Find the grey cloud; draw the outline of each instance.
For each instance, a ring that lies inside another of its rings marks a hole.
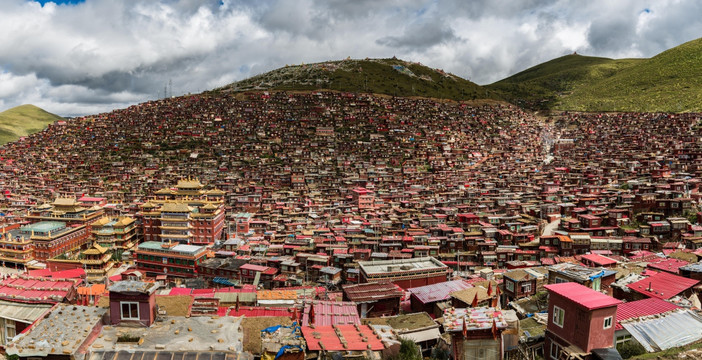
[[[597,53],[606,53],[608,54],[620,52],[622,49],[630,47],[634,42],[631,40],[636,36],[635,27],[635,19],[627,18],[622,19],[605,19],[594,21],[589,28],[588,41],[592,49]]]
[[[447,24],[433,23],[424,23],[408,27],[401,36],[389,36],[378,39],[376,43],[394,48],[400,48],[411,49],[414,51],[421,51],[433,46],[458,40],[458,38],[452,29]]]
[[[702,12],[702,3],[689,0],[660,0],[650,4],[651,13],[642,16],[643,4],[635,0],[574,2],[562,0],[474,0],[301,0],[297,1],[215,0],[92,0],[70,7],[42,8],[26,0],[0,1],[3,20],[0,24],[0,76],[1,106],[6,107],[27,103],[55,107],[46,109],[66,115],[108,110],[155,98],[172,79],[174,95],[206,90],[285,65],[338,59],[394,56],[440,68],[479,83],[489,83],[537,64],[574,51],[588,55],[613,57],[648,56],[702,35],[702,23],[695,18]]]

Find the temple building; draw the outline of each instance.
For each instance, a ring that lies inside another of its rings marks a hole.
[[[65,223],[70,226],[75,224],[82,225],[89,225],[104,216],[104,209],[98,206],[89,207],[89,208],[84,207],[82,203],[73,198],[56,198],[52,204],[44,204],[30,210],[28,215],[24,218],[28,221],[33,223],[43,221],[60,221]]]
[[[175,242],[185,244],[207,245],[212,244],[221,239],[223,235],[225,212],[224,203],[224,192],[220,190],[205,190],[203,185],[197,180],[180,180],[175,189],[162,189],[156,192],[154,198],[143,204],[141,213],[144,241]]]
[[[137,228],[136,222],[133,218],[121,216],[119,217],[103,217],[92,224],[92,233],[98,244],[103,247],[119,253],[119,252],[131,249],[138,241],[136,232]]]
[[[29,240],[33,243],[34,251],[34,258],[40,261],[44,261],[70,251],[75,251],[79,249],[89,242],[90,233],[85,225],[74,224],[69,226],[67,223],[60,221],[42,221],[35,223],[23,226],[19,230],[19,236]]]
[[[3,266],[21,268],[25,268],[36,262],[34,259],[34,245],[30,239],[21,235],[19,229],[21,224],[13,224],[2,229],[2,233],[0,236],[0,261]]]

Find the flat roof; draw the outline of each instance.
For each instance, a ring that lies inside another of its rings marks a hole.
[[[241,329],[241,317],[218,316],[207,316],[185,317],[176,316],[167,317],[162,321],[155,322],[148,328],[137,328],[126,326],[103,327],[102,336],[95,339],[89,350],[91,352],[98,350],[111,349],[115,347],[125,350],[154,351],[163,346],[170,351],[230,351],[241,352],[243,348],[243,333]],[[116,343],[120,334],[132,334],[144,340],[140,343]]]
[[[40,320],[26,332],[18,335],[15,341],[5,346],[8,354],[17,354],[23,357],[44,357],[50,354],[74,354],[86,340],[96,325],[100,322],[107,309],[90,306],[80,306],[64,304],[59,304],[50,312],[48,316]]]
[[[398,259],[392,260],[368,261],[360,261],[359,264],[360,268],[367,274],[380,274],[396,272],[436,269],[447,269],[447,266],[436,259],[432,257],[423,257],[421,258]]]
[[[153,250],[161,251],[166,252],[177,252],[194,255],[201,251],[206,247],[202,246],[190,245],[183,244],[179,244],[169,248],[164,248],[161,246],[165,243],[154,241],[148,241],[138,245],[138,249]]]

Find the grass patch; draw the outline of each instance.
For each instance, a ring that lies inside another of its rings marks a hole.
[[[32,105],[22,105],[17,107],[10,109],[0,113],[0,145],[17,140],[21,137],[29,135],[40,131],[44,129],[50,124],[56,121],[65,119],[57,115],[52,114]]]
[[[664,351],[652,353],[648,353],[632,357],[630,359],[644,360],[649,359],[666,360],[679,359],[683,358],[680,354],[689,352],[685,358],[690,359],[699,359],[702,355],[702,342],[698,342],[693,344],[681,347],[672,348]]]

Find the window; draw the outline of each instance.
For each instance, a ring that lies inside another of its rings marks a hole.
[[[562,328],[563,327],[565,311],[561,308],[557,306],[554,305],[553,309],[552,322],[556,325]]]
[[[526,284],[522,284],[522,292],[526,293],[531,291],[531,283],[524,283]]]
[[[618,344],[623,343],[628,341],[633,337],[629,334],[625,335],[619,336],[616,338],[616,343]]]
[[[612,320],[613,320],[612,316],[610,316],[604,319],[603,329],[607,329],[611,328],[612,324]]]
[[[6,335],[5,339],[8,344],[16,335],[16,326],[15,321],[7,319],[5,320],[6,328]]]
[[[139,302],[120,302],[121,310],[121,320],[139,320]]]
[[[550,355],[551,359],[558,359],[558,358],[560,351],[560,346],[557,344],[552,342],[551,344],[551,348]]]
[[[556,276],[555,281],[556,284],[569,282],[569,280],[558,277],[557,278]]]
[[[514,292],[514,283],[511,281],[504,281],[506,290],[511,291],[509,292]]]

